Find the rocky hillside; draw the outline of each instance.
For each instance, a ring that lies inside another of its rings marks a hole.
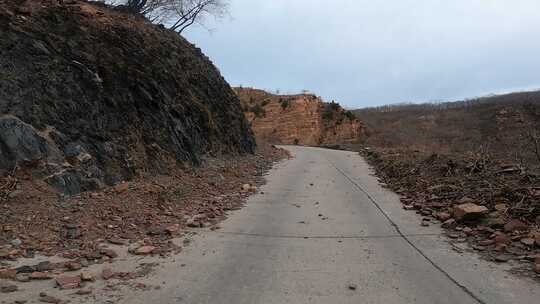
[[[252,127],[255,134],[258,139],[277,144],[330,145],[352,143],[359,141],[364,136],[364,126],[351,112],[345,110],[337,103],[327,103],[317,96],[310,94],[288,95],[274,95],[264,91],[250,88],[234,88],[240,98],[244,112]]]
[[[31,168],[33,172],[66,193],[77,193],[141,175],[166,172],[179,163],[198,164],[203,155],[250,153],[254,150],[255,142],[236,95],[207,57],[198,49],[177,34],[149,23],[144,20],[100,5],[79,1],[33,0],[0,1],[0,127],[0,169],[8,173],[16,168]]]

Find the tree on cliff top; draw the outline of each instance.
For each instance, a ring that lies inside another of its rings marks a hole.
[[[148,18],[151,22],[158,23],[162,23],[168,26],[168,28],[177,32],[182,33],[187,28],[195,23],[201,24],[205,17],[209,16],[213,16],[217,18],[221,18],[225,16],[228,10],[229,0],[111,0],[112,5],[122,5],[127,8],[130,12],[141,14]]]

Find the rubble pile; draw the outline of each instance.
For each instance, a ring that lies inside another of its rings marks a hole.
[[[60,255],[66,258],[91,260],[112,259],[117,255],[112,251],[100,249],[100,244],[106,242],[117,245],[130,246],[130,252],[137,255],[152,254],[164,254],[179,249],[169,240],[182,234],[188,228],[209,227],[224,219],[228,211],[240,208],[247,197],[256,191],[263,182],[262,174],[271,167],[272,162],[287,157],[284,150],[273,148],[261,148],[259,153],[252,156],[232,157],[224,159],[208,159],[205,166],[176,171],[173,175],[164,175],[125,182],[98,192],[87,192],[68,197],[60,194],[47,184],[33,178],[25,172],[18,172],[8,180],[16,179],[17,183],[13,190],[17,195],[9,195],[0,202],[0,270],[3,260],[12,260],[21,257],[32,257],[37,254],[48,255]]]
[[[429,155],[416,151],[364,148],[361,152],[375,169],[382,182],[394,191],[400,194],[404,209],[415,211],[423,217],[422,225],[426,226],[433,220],[438,220],[448,232],[448,236],[456,241],[470,242],[472,248],[487,258],[497,262],[505,262],[513,260],[531,263],[533,272],[540,274],[540,175],[534,171],[513,163],[490,158],[489,155],[443,155],[435,154]]]

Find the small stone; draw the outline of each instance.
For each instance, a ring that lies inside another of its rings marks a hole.
[[[77,239],[81,237],[81,232],[77,225],[71,224],[66,224],[65,235],[66,238],[69,239]]]
[[[105,280],[107,280],[111,279],[114,275],[113,271],[109,268],[105,268],[102,270],[101,277]]]
[[[478,244],[481,246],[487,246],[492,245],[496,242],[493,240],[481,240],[483,241],[479,241]]]
[[[164,231],[164,229],[160,227],[152,227],[148,229],[147,232],[148,235],[152,235],[156,236],[158,235],[162,235]]]
[[[429,222],[424,220],[421,222],[421,226],[426,227],[430,226],[429,225]]]
[[[85,258],[89,260],[98,260],[102,258],[102,255],[98,252],[96,251],[92,251],[94,252],[90,252],[85,255]]]
[[[521,243],[525,245],[530,247],[534,246],[535,242],[535,240],[531,238],[524,238],[520,240]]]
[[[34,272],[30,274],[30,279],[33,280],[45,280],[52,279],[52,277],[49,273],[43,272]]]
[[[91,288],[90,290],[89,288],[87,289],[81,289],[76,292],[77,295],[88,295],[92,293],[93,292]]]
[[[145,244],[141,241],[139,241],[134,243],[133,243],[128,246],[128,252],[133,253],[140,247],[144,245]]]
[[[494,239],[494,243],[497,245],[506,244],[506,245],[510,243],[511,241],[511,240],[506,234],[502,233],[498,233],[495,237]]]
[[[482,251],[486,250],[486,247],[484,246],[477,245],[473,245],[472,248],[478,251]]]
[[[504,225],[504,231],[507,232],[521,231],[525,231],[529,229],[529,226],[525,223],[519,220],[515,219],[511,220],[511,221]]]
[[[502,252],[506,251],[507,247],[508,249],[508,244],[496,244],[494,249],[496,250],[494,251]]]
[[[40,295],[39,301],[45,303],[51,303],[58,304],[62,303],[62,300],[59,299],[48,295],[42,292]]]
[[[17,274],[17,270],[15,269],[1,269],[0,272],[0,279],[6,279],[10,280],[15,278]]]
[[[420,209],[420,214],[424,216],[430,216],[432,214],[432,210],[428,209],[422,209],[421,211]]]
[[[91,273],[87,272],[82,272],[80,276],[81,276],[81,280],[84,281],[93,281],[95,280],[95,276]]]
[[[110,258],[114,258],[118,257],[118,255],[114,250],[110,249],[103,249],[99,252],[102,254]]]
[[[20,273],[15,276],[15,280],[19,282],[29,282],[30,280],[30,276],[28,274],[24,273]]]
[[[129,240],[118,238],[112,237],[114,238],[109,238],[107,241],[112,244],[119,245],[127,245],[129,244]]]
[[[84,258],[80,258],[79,260],[79,264],[80,263],[82,267],[88,267],[90,264],[88,260],[89,259]]]
[[[498,204],[497,203],[494,207],[495,210],[499,212],[505,212],[508,208],[508,206],[506,204],[502,203]]]
[[[510,260],[511,258],[511,256],[504,254],[500,255],[499,255],[495,257],[495,261],[498,262],[506,262]]]
[[[505,223],[506,223],[503,217],[494,217],[492,218],[487,219],[486,224],[492,228],[500,228],[504,227]]]
[[[81,277],[79,276],[61,276],[56,278],[56,282],[60,289],[74,289],[80,287],[81,283]]]
[[[355,284],[349,284],[348,288],[351,290],[357,290],[357,285]]]
[[[23,242],[19,239],[17,238],[15,239],[14,239],[10,242],[12,246],[17,247],[19,247],[22,243]]]
[[[436,214],[436,218],[441,221],[444,222],[450,219],[451,217],[450,213],[446,212],[440,212]]]
[[[409,210],[413,210],[416,208],[412,205],[403,205],[403,209],[406,210],[411,211]]]
[[[16,267],[16,272],[19,273],[31,273],[36,271],[36,268],[32,266],[25,265],[17,268]]]
[[[473,203],[466,203],[455,206],[453,210],[453,215],[456,220],[461,221],[474,220],[479,218],[486,214],[489,210],[484,206],[477,205]]]
[[[536,231],[531,234],[532,237],[535,241],[536,246],[540,247],[540,231]]]
[[[178,232],[180,228],[180,225],[179,224],[176,224],[169,226],[165,228],[165,231],[170,234],[174,234]]]
[[[539,274],[540,274],[540,264],[536,264],[535,267],[535,272]]]
[[[152,253],[156,248],[157,247],[151,246],[143,246],[138,248],[133,252],[137,255],[147,255]]]
[[[51,263],[48,261],[44,261],[39,263],[35,267],[37,271],[42,272],[51,270]]]
[[[456,224],[457,224],[455,219],[449,219],[445,221],[444,221],[442,225],[440,225],[444,228],[452,228],[456,226]]]
[[[127,191],[128,189],[129,191],[129,183],[128,184],[127,182],[118,184],[114,187],[114,191],[117,193],[122,193]]]
[[[469,235],[473,234],[473,229],[469,227],[465,227],[462,231],[466,234]]]
[[[64,265],[67,269],[69,271],[76,271],[82,269],[82,265],[79,263],[71,261],[64,263]]]
[[[193,228],[199,228],[201,227],[201,223],[196,221],[192,219],[189,219],[186,223],[187,226]]]
[[[0,292],[3,293],[9,293],[14,292],[18,290],[18,287],[15,285],[10,284],[0,283]]]

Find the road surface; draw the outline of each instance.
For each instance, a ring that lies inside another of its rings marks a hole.
[[[267,175],[268,183],[260,189],[263,193],[252,196],[245,208],[234,213],[223,223],[219,231],[199,231],[190,246],[172,261],[159,269],[148,279],[162,285],[160,289],[124,295],[122,303],[262,303],[365,303],[423,303],[427,304],[442,303],[540,303],[540,290],[537,283],[510,275],[505,269],[506,265],[498,265],[481,260],[472,253],[450,246],[437,225],[422,228],[415,213],[402,210],[398,197],[380,186],[365,162],[357,153],[302,147],[287,147],[295,158],[279,164]]]

